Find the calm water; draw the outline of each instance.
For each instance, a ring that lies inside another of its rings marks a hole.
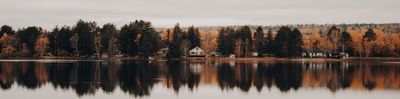
[[[0,96],[1,99],[29,99],[52,98],[63,99],[86,98],[102,98],[106,99],[113,98],[117,99],[128,98],[175,99],[173,98],[189,99],[214,99],[218,98],[235,99],[241,99],[245,98],[252,99],[269,98],[275,99],[290,98],[307,99],[314,98],[327,99],[331,98],[374,99],[378,98],[383,99],[392,99],[400,97],[400,63],[395,60],[356,60],[344,62],[270,62],[248,61],[168,61],[145,62],[123,61],[114,62],[108,61],[61,60],[57,61],[48,60],[44,61],[20,60],[0,60],[0,85],[1,83]]]

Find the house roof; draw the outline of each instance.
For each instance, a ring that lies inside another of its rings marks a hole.
[[[194,48],[189,51],[204,51],[199,47],[194,47]]]

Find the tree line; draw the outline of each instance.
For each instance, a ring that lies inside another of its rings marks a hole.
[[[2,51],[0,55],[2,58],[25,57],[38,57],[49,56],[72,57],[99,57],[104,53],[108,53],[109,56],[113,56],[119,54],[128,57],[148,58],[157,55],[157,52],[162,48],[169,48],[167,56],[170,58],[178,58],[182,56],[186,56],[189,49],[196,47],[200,47],[200,36],[199,29],[192,26],[186,31],[182,31],[178,23],[172,31],[168,30],[168,33],[173,36],[165,40],[161,39],[161,32],[156,31],[152,26],[150,22],[141,20],[137,20],[124,25],[119,29],[113,24],[109,23],[105,24],[101,27],[98,26],[96,22],[88,22],[80,20],[73,26],[68,26],[56,27],[50,31],[46,31],[40,27],[32,26],[15,31],[11,26],[5,25],[1,26],[0,39],[0,48]]]
[[[255,51],[257,56],[266,56],[289,57],[300,57],[303,50],[303,40],[302,34],[298,28],[292,29],[286,26],[280,27],[277,33],[274,37],[270,28],[265,36],[264,31],[262,27],[258,27],[253,34],[248,26],[243,26],[235,30],[233,27],[223,27],[219,30],[217,50],[219,52],[224,56],[227,56],[232,54],[237,55],[240,57],[247,57],[254,56]]]
[[[289,26],[281,26],[273,32],[273,28],[269,28],[265,34],[264,31],[264,27],[258,26],[253,33],[250,31],[249,26],[243,26],[239,27],[223,27],[219,29],[217,40],[217,51],[221,53],[224,57],[233,54],[242,57],[248,57],[252,53],[257,52],[260,57],[266,56],[285,57],[302,57],[302,52],[311,51],[325,53],[339,53],[343,52],[349,54],[350,56],[369,57],[375,57],[400,56],[400,35],[386,33],[378,29],[371,27],[365,30],[346,27],[341,27],[333,26],[326,31],[321,30],[317,33],[312,33],[308,34],[302,33],[300,29],[296,28],[292,28]]]
[[[255,55],[262,57],[268,56],[279,57],[301,57],[302,52],[309,50],[317,50],[326,53],[333,53],[344,52],[354,56],[366,57],[375,56],[400,56],[400,36],[396,34],[388,34],[373,27],[371,27],[365,30],[346,27],[341,27],[333,26],[324,32],[321,28],[318,33],[304,33],[301,28],[295,28],[289,25],[276,28],[268,28],[259,26],[254,28],[251,26],[233,26],[219,27],[214,43],[211,34],[200,30],[198,27],[191,26],[187,28],[182,28],[177,23],[174,28],[158,31],[152,27],[151,22],[140,20],[136,20],[124,25],[118,29],[114,24],[108,23],[102,26],[98,26],[96,22],[90,22],[79,20],[74,26],[57,26],[50,31],[35,26],[14,30],[11,26],[3,25],[0,30],[0,47],[1,51],[0,55],[2,58],[25,57],[41,57],[45,56],[68,57],[99,57],[105,53],[111,56],[119,54],[128,57],[134,57],[145,58],[158,55],[159,49],[167,49],[166,58],[179,58],[183,56],[188,56],[188,51],[195,47],[205,48],[209,45],[216,45],[215,49],[207,49],[208,52],[214,51],[222,54],[222,56],[236,55],[238,57],[251,57]]]
[[[120,53],[126,56],[141,56],[145,57],[152,56],[162,47],[162,42],[159,33],[150,25],[152,23],[141,20],[137,20],[128,24],[123,25],[119,31],[114,24],[109,23],[99,27],[96,22],[88,22],[80,20],[73,26],[64,26],[60,27],[56,26],[51,32],[45,30],[40,27],[32,26],[20,29],[16,31],[11,28],[13,27],[6,25],[2,26],[0,34],[1,35],[0,42],[2,51],[0,56],[4,58],[17,57],[41,57],[46,55],[49,56],[76,57],[90,57],[94,56],[99,57],[102,53],[106,52],[111,55],[114,55]]]

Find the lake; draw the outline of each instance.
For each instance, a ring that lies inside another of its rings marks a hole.
[[[291,98],[304,99],[316,98],[325,99],[392,99],[400,97],[400,62],[397,60],[382,60],[372,59],[370,60],[332,61],[295,61],[279,62],[257,61],[231,61],[227,60],[189,61],[156,61],[148,62],[126,61],[84,60],[0,60],[0,82],[1,86],[0,95],[0,99],[38,99],[42,98],[73,99],[107,99],[111,98],[120,99],[128,98],[165,99],[173,99],[177,98],[184,99],[241,99],[245,98],[250,99],[287,99]]]

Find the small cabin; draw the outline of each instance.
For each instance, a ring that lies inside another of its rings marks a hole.
[[[192,49],[189,51],[189,56],[195,56],[193,57],[200,56],[205,56],[204,52],[200,47],[196,47]]]

